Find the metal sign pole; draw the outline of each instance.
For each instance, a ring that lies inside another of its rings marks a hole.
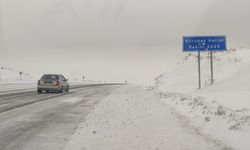
[[[201,85],[201,65],[200,63],[201,59],[200,52],[203,51],[210,51],[210,55],[209,53],[207,54],[211,56],[210,57],[211,76],[211,84],[215,83],[214,82],[213,62],[213,52],[211,51],[222,51],[226,50],[226,36],[184,36],[183,39],[183,52],[198,52],[198,66],[199,88],[200,90],[202,86]]]
[[[199,84],[199,89],[201,89],[201,75],[200,62],[200,51],[198,51],[198,76],[199,80],[198,78],[199,82],[198,80]]]
[[[214,52],[210,51],[210,58],[211,72],[211,84],[215,83],[214,82],[213,71],[213,53]]]

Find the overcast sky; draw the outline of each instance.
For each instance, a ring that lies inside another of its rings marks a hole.
[[[0,0],[0,49],[0,65],[9,66],[17,69],[21,69],[33,73],[64,73],[66,76],[77,77],[84,75],[89,79],[98,80],[117,81],[146,82],[150,81],[159,74],[164,72],[172,67],[182,54],[181,49],[181,42],[182,36],[189,35],[226,35],[228,40],[228,47],[250,47],[250,15],[250,0]]]

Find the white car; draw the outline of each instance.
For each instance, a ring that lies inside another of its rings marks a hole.
[[[44,74],[38,82],[37,85],[37,91],[39,94],[43,92],[43,91],[50,92],[58,92],[62,93],[64,91],[69,92],[69,88],[68,79],[66,79],[63,75],[59,74],[45,74],[45,76]]]

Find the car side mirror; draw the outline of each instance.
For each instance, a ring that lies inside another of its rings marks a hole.
[[[69,81],[67,80],[69,79],[64,79],[65,82]]]

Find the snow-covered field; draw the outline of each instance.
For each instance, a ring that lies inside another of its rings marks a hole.
[[[16,92],[21,91],[32,91],[36,90],[37,85],[37,81],[39,80],[42,75],[32,75],[28,73],[22,72],[22,74],[20,77],[20,71],[18,71],[15,69],[4,67],[0,67],[0,94],[4,94]],[[92,82],[85,80],[84,81],[73,79],[69,79],[69,84],[72,85],[91,84],[95,84],[100,82],[90,81]]]
[[[160,98],[152,89],[146,89],[142,87],[130,86],[123,86],[104,99],[102,102],[97,105],[92,113],[82,122],[77,131],[71,138],[64,150],[113,150],[167,150],[165,149],[174,150],[202,150],[231,149],[229,146],[225,145],[222,141],[214,139],[206,135],[201,133],[194,127],[188,124],[190,121],[184,116],[178,114],[173,108],[161,103]]]
[[[175,69],[161,75],[156,78],[156,86],[150,87],[124,86],[114,92],[97,105],[94,110],[80,125],[77,131],[71,138],[65,148],[67,150],[75,150],[79,149],[90,150],[109,150],[114,149],[129,150],[133,149],[140,150],[167,150],[195,150],[218,149],[229,150],[233,149],[246,150],[250,149],[249,139],[250,137],[250,88],[249,84],[250,74],[250,50],[246,49],[232,49],[228,51],[214,54],[214,59],[215,85],[209,85],[210,79],[209,60],[205,52],[202,56],[202,90],[197,90],[197,64],[195,54],[189,54],[182,60],[178,62]]]
[[[202,90],[197,90],[198,84],[197,61],[196,56],[197,54],[195,53],[188,55],[182,60],[178,62],[177,67],[173,70],[164,74],[160,75],[156,80],[157,85],[160,90],[165,91],[179,93],[189,93],[195,95],[203,96],[211,100],[215,100],[224,105],[234,109],[241,109],[245,107],[250,108],[250,103],[249,99],[250,95],[250,49],[233,49],[226,52],[218,53],[214,54],[214,69],[215,83],[212,87],[210,84],[210,60],[207,53],[203,53],[202,63],[201,68],[202,76],[201,74],[202,82]]]
[[[18,91],[22,90],[22,91],[34,89],[36,86],[36,82],[38,81],[35,81],[35,77],[34,77],[28,73],[22,72],[22,74],[20,77],[20,71],[19,71],[15,69],[4,67],[0,67],[0,93],[7,93],[11,91],[14,92],[14,91]]]
[[[35,77],[29,73],[28,73],[14,69],[8,67],[4,67],[0,66],[0,84],[13,83],[23,83],[23,82],[25,83],[34,81]]]
[[[210,76],[209,59],[207,54],[203,54],[201,69],[202,69],[202,89],[198,91],[196,54],[189,54],[182,60],[178,62],[177,66],[174,70],[165,73],[156,78],[156,86],[153,90],[162,98],[161,102],[167,105],[174,107],[177,111],[186,116],[191,120],[193,120],[192,124],[198,127],[202,133],[207,134],[231,144],[241,150],[246,150],[250,149],[249,139],[250,137],[250,72],[250,49],[232,49],[228,51],[214,54],[215,85],[210,85]]]

